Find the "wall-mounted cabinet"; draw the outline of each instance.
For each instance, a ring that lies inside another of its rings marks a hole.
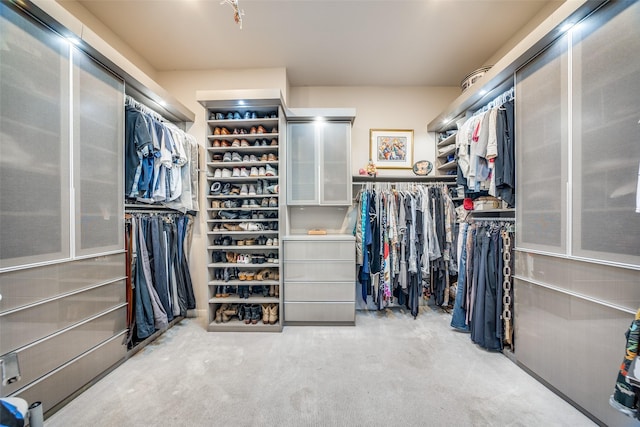
[[[336,122],[330,121],[310,121],[288,123],[288,151],[289,155],[287,165],[289,172],[287,187],[287,204],[295,206],[310,205],[314,206],[341,205],[351,205],[351,163],[350,159],[351,145],[351,123],[347,121]]]

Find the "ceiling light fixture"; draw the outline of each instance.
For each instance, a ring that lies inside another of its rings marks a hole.
[[[241,30],[242,28],[242,16],[244,16],[244,10],[239,9],[239,3],[238,5],[239,0],[223,0],[220,4],[222,5],[227,4],[231,6],[233,8],[234,12],[234,20],[240,27]]]
[[[560,29],[560,30],[562,33],[566,32],[572,28],[575,24],[570,22],[566,22]]]

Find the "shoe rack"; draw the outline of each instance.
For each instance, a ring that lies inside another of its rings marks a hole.
[[[208,331],[265,331],[278,332],[282,330],[281,253],[280,231],[281,227],[281,205],[284,199],[280,188],[281,176],[281,124],[282,111],[279,105],[267,105],[245,101],[243,106],[233,102],[200,101],[206,106],[207,128],[207,176],[208,186],[207,207],[209,315]]]

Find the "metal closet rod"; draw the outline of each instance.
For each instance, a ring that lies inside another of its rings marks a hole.
[[[493,108],[499,107],[509,101],[515,99],[514,90],[513,86],[506,91],[475,112],[473,115],[474,116],[487,111]]]
[[[506,222],[515,222],[515,218],[502,217],[477,217],[472,219],[474,223],[479,223],[483,221]]]
[[[170,121],[165,118],[158,113],[147,106],[139,102],[129,95],[125,95],[125,106],[130,106],[146,114],[150,115],[157,120],[161,122],[170,123]]]

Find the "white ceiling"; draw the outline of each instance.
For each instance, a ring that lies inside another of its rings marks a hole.
[[[468,73],[486,64],[488,60],[542,10],[548,11],[549,0],[238,0],[244,14],[242,31],[234,21],[232,8],[215,0],[79,0],[78,2],[158,71],[285,67],[291,86],[457,86]]]

